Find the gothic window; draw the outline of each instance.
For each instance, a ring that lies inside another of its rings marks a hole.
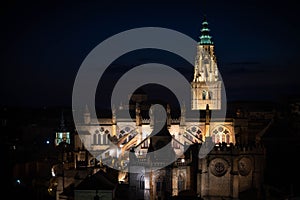
[[[186,134],[186,138],[194,142],[196,142],[198,141],[191,136],[191,135],[196,136],[194,137],[201,139],[202,141],[202,133],[201,129],[197,126],[193,125],[195,126],[192,126],[186,129],[186,130],[188,133]]]
[[[99,135],[95,133],[93,136],[93,144],[97,144],[97,135]]]
[[[101,144],[101,135],[100,134],[96,134],[98,135],[98,143],[96,144]]]
[[[110,139],[110,135],[108,130],[105,130],[103,136],[103,144],[109,144]]]
[[[185,189],[185,182],[184,177],[181,173],[178,178],[178,192],[179,192]]]
[[[197,130],[196,134],[197,132],[197,136],[201,141],[203,137],[202,134],[201,130],[199,130],[201,129]]]
[[[125,144],[129,141],[135,136],[136,132],[131,132],[134,130],[133,127],[127,126],[123,127],[119,132],[119,139],[125,135],[126,134],[130,134],[124,141],[122,144]]]
[[[221,126],[217,127],[217,128],[213,130],[213,132],[212,136],[215,136],[212,138],[213,140],[216,144],[223,143],[223,142],[229,144],[230,142],[230,133],[228,129],[222,126]]]
[[[102,134],[102,140],[103,144],[107,144],[107,138],[105,137],[108,137],[104,134]]]

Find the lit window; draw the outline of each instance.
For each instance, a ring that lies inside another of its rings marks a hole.
[[[229,144],[230,142],[230,135],[228,129],[227,129],[224,127],[220,126],[213,130],[212,138],[213,140],[216,144],[225,142],[225,143]]]

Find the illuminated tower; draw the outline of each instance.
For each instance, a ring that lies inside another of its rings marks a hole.
[[[221,81],[219,75],[217,64],[216,57],[214,53],[214,45],[211,37],[209,33],[208,23],[205,18],[202,24],[200,40],[197,46],[197,53],[195,61],[194,72],[194,77],[192,83],[191,82],[192,88],[192,110],[205,110],[208,104],[211,110],[217,110],[221,109]]]
[[[56,132],[55,141],[55,146],[59,146],[61,142],[62,142],[66,143],[70,145],[71,143],[70,133],[67,129],[65,125],[65,123],[63,113],[62,113],[61,117],[61,121],[60,126]]]

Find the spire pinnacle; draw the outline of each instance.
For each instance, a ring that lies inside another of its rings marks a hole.
[[[199,36],[200,40],[199,44],[202,45],[213,45],[212,39],[212,35],[211,37],[209,33],[210,31],[210,29],[208,27],[208,23],[206,17],[206,15],[204,15],[204,18],[202,24],[201,34],[200,38]]]

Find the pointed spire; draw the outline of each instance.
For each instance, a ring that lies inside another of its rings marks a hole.
[[[66,127],[65,128],[65,123],[63,111],[62,110],[61,116],[60,125],[60,129],[61,131],[65,131]]]
[[[209,33],[210,31],[210,29],[208,27],[208,23],[205,15],[204,18],[204,19],[202,23],[201,35],[200,38],[199,36],[200,40],[199,44],[202,45],[213,45],[212,39],[212,35],[211,37]]]

